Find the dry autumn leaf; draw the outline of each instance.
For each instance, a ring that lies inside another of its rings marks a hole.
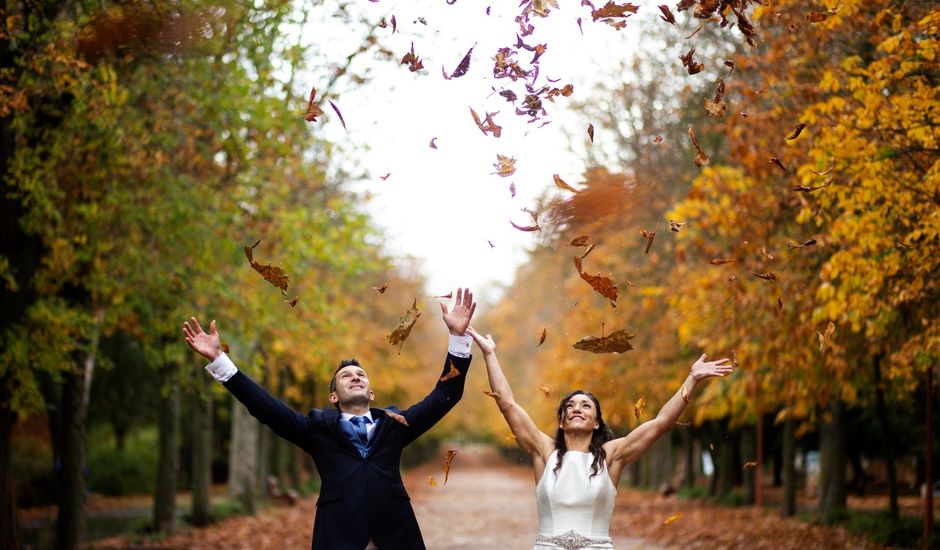
[[[618,295],[618,288],[612,279],[608,277],[604,277],[599,274],[595,275],[590,275],[582,271],[581,258],[575,257],[575,265],[581,278],[590,284],[594,290],[609,300],[612,307],[616,307],[616,302]]]
[[[662,142],[663,140],[662,136],[658,135],[656,135],[652,141],[657,144]]]
[[[432,296],[432,298],[439,299],[452,299],[453,295],[453,292],[449,292],[449,293],[441,295]]]
[[[538,341],[537,347],[542,345],[545,341],[547,336],[547,327],[543,327],[543,330],[540,336],[539,343]]]
[[[604,6],[598,9],[592,9],[592,18],[595,22],[600,21],[609,24],[618,30],[623,29],[626,25],[626,19],[637,12],[639,7],[628,2],[621,4],[617,4],[611,0],[607,2]]]
[[[657,231],[651,231],[649,232],[641,228],[640,232],[641,236],[647,239],[647,242],[644,253],[648,254],[651,247]]]
[[[732,263],[734,262],[734,260],[730,258],[715,258],[711,260],[708,262],[712,265],[722,265]]]
[[[733,370],[738,368],[738,363],[737,354],[735,349],[731,349],[731,362]]]
[[[484,135],[492,133],[493,137],[498,138],[501,136],[502,127],[496,124],[493,118],[499,111],[491,113],[487,112],[486,111],[484,119],[481,120],[478,114],[472,107],[467,107],[470,109],[471,115],[475,123]]]
[[[663,521],[663,525],[668,525],[673,523],[682,517],[682,512],[677,512],[677,513],[671,516],[670,516]]]
[[[625,330],[621,329],[611,333],[610,335],[598,337],[592,336],[584,338],[573,344],[573,348],[594,353],[620,353],[634,349],[630,341],[635,335],[629,334]]]
[[[385,412],[386,416],[407,427],[409,426],[407,419],[402,415],[396,412],[386,409]]]
[[[516,188],[514,182],[511,182],[509,188],[509,190],[511,194],[511,198],[514,198],[516,194]]]
[[[589,123],[587,130],[587,133],[592,144],[594,141],[594,125]]]
[[[830,166],[828,169],[822,172],[818,172],[814,170],[809,171],[818,176],[829,176],[834,168],[834,166]]]
[[[388,342],[393,345],[399,344],[399,355],[405,340],[409,335],[414,325],[421,314],[417,307],[415,300],[404,316],[400,318],[398,325],[387,337]]]
[[[747,461],[743,466],[743,470],[748,470],[756,468],[757,464],[757,462],[753,461]]]
[[[419,58],[415,55],[413,42],[412,41],[410,51],[404,55],[400,63],[401,64],[407,64],[410,71],[415,72],[423,68],[423,64]]]
[[[507,177],[513,175],[516,169],[515,166],[516,159],[508,156],[497,154],[497,162],[493,164],[496,169],[494,173],[502,177]]]
[[[581,261],[585,258],[592,252],[596,245],[596,242],[590,245],[580,257]]]
[[[311,88],[306,112],[304,118],[308,122],[316,122],[316,117],[323,115],[324,113],[317,102],[315,101],[316,97],[316,92],[315,88]]]
[[[723,79],[719,79],[716,89],[715,95],[713,100],[705,99],[704,104],[708,116],[719,118],[723,117],[726,107],[723,97],[725,93],[725,85]]]
[[[253,245],[244,247],[245,254],[252,268],[262,275],[270,283],[281,290],[282,294],[286,295],[289,282],[289,278],[281,267],[273,267],[270,263],[263,265],[253,260],[253,249],[259,245],[262,240],[258,240]]]
[[[751,274],[757,277],[767,281],[773,281],[777,279],[774,273],[770,272],[759,273],[757,272],[751,272]]]
[[[641,420],[640,419],[645,409],[646,404],[645,401],[645,397],[641,396],[634,404],[634,413],[637,420]]]
[[[686,54],[678,56],[682,62],[682,65],[686,67],[689,75],[694,75],[702,71],[705,66],[695,61],[693,57],[695,50],[694,46]]]
[[[221,350],[227,354],[231,351],[230,350],[228,344],[224,342],[223,342],[220,344]]]
[[[299,297],[296,297],[290,300],[285,300],[284,302],[289,304],[292,308],[296,306],[300,299]]]
[[[485,390],[482,390],[484,394],[495,399],[499,399],[500,398],[500,394],[499,393],[483,389]]]
[[[788,249],[798,249],[817,244],[817,241],[814,239],[810,239],[798,245],[788,241],[787,245]]]
[[[339,118],[344,129],[344,130],[347,129],[346,124],[344,120],[344,118],[341,112],[336,104],[330,100],[328,101],[330,105]]]
[[[448,77],[445,71],[444,76],[445,80],[449,80],[454,78],[458,78],[465,75],[469,69],[470,64],[471,60],[471,55],[474,47],[470,48],[456,68]],[[443,66],[441,71],[444,72]]]
[[[542,391],[546,398],[550,398],[551,394],[551,392],[549,388],[543,384],[541,384],[539,389]]]
[[[577,247],[586,246],[590,236],[584,235],[576,238],[570,242],[570,246],[575,246]]]
[[[429,143],[429,147],[433,149],[437,150],[438,148],[435,142],[436,142],[437,137],[433,137],[430,141]]]
[[[570,191],[574,193],[578,193],[578,190],[572,187],[568,184],[557,174],[553,174],[553,180],[556,186],[562,189]]]
[[[455,457],[459,454],[459,450],[452,449],[447,451],[443,467],[443,469],[445,476],[444,484],[446,485],[448,478],[451,465]]]
[[[769,160],[768,162],[776,166],[786,173],[787,169],[783,164],[781,160],[774,156],[773,155]]]
[[[388,287],[389,282],[384,282],[382,286],[378,287],[370,287],[374,290],[375,290],[381,294],[384,294]]]
[[[775,256],[767,250],[765,246],[762,246],[760,250],[760,254],[765,260],[770,261],[774,260]]]
[[[686,404],[688,404],[690,400],[689,392],[685,384],[683,384],[680,389],[680,391],[681,397]]]
[[[679,222],[675,220],[671,219],[670,220],[670,230],[674,232],[679,232],[681,229],[687,222]]]
[[[729,77],[733,72],[735,67],[735,65],[734,61],[729,59],[724,61],[724,65],[729,68],[729,74],[728,72]]]
[[[383,176],[380,176],[380,180],[381,178],[384,182],[385,181],[390,177],[391,173],[387,173]]]
[[[692,126],[690,125],[688,129],[688,133],[691,139],[693,145],[696,151],[694,161],[697,167],[702,167],[708,165],[710,161],[709,157],[702,149],[697,139]]]
[[[521,226],[510,220],[510,224],[516,229],[525,232],[533,232],[541,230],[540,225],[536,224],[529,226]]]
[[[443,376],[440,379],[441,382],[445,382],[461,375],[463,373],[458,369],[456,368],[452,360],[449,363],[449,371]]]
[[[667,5],[660,5],[658,7],[662,14],[660,17],[662,20],[670,24],[674,25],[676,24],[676,20],[674,16]]]
[[[832,345],[832,337],[834,336],[836,327],[834,323],[830,321],[827,326],[824,333],[820,333],[817,331],[820,352],[824,352],[826,349]]]
[[[798,123],[795,127],[793,131],[784,139],[789,140],[793,140],[797,138],[802,132],[806,128],[807,124],[803,123]]]
[[[806,15],[806,19],[810,22],[815,23],[824,21],[827,17],[827,12],[822,12],[811,11]]]
[[[782,296],[778,295],[777,300],[777,309],[778,313],[782,312],[783,307],[784,305],[782,300]]]

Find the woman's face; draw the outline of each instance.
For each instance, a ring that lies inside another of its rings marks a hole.
[[[566,432],[580,432],[582,431],[591,432],[599,427],[597,420],[597,410],[593,401],[586,395],[578,394],[571,397],[567,402],[564,407],[561,425],[561,429]]]

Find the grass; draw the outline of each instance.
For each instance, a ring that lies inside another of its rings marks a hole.
[[[869,511],[847,510],[839,524],[851,533],[864,536],[875,543],[896,548],[923,548],[923,518],[903,515],[896,518],[886,511]],[[940,534],[935,527],[928,548],[940,550]]]

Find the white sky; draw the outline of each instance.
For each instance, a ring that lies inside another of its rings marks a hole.
[[[399,31],[391,36],[391,27],[377,31],[398,57],[389,61],[373,61],[373,77],[368,84],[342,91],[336,99],[349,129],[345,133],[326,102],[323,132],[329,140],[340,145],[351,160],[350,171],[371,174],[355,188],[372,196],[365,208],[384,231],[387,249],[397,257],[407,255],[418,258],[421,272],[429,279],[429,293],[443,293],[460,285],[472,287],[480,299],[491,302],[499,298],[499,284],[509,284],[536,237],[510,227],[509,220],[528,226],[532,220],[520,209],[533,206],[537,196],[553,186],[553,173],[576,186],[584,169],[583,156],[572,152],[588,146],[586,131],[589,120],[581,120],[569,108],[572,97],[586,98],[601,68],[624,58],[639,42],[644,26],[663,23],[654,4],[644,5],[622,31],[591,21],[590,10],[575,0],[566,0],[545,19],[534,19],[536,33],[524,39],[527,44],[547,43],[548,49],[541,59],[537,86],[550,84],[545,78],[562,79],[552,86],[574,85],[574,96],[546,103],[552,123],[539,129],[539,123],[526,124],[527,117],[515,115],[513,106],[491,90],[510,87],[510,80],[492,78],[493,56],[500,47],[514,45],[518,28],[514,20],[520,9],[516,0],[494,1],[488,17],[485,4],[474,0],[459,0],[448,6],[444,0],[422,1],[360,3],[374,21],[396,15]],[[473,122],[467,106],[480,113],[499,111],[495,122],[503,127],[502,138],[483,135]],[[470,69],[466,75],[446,82],[441,75],[442,65],[449,74],[475,43]],[[517,158],[515,175],[505,178],[493,174],[497,153]],[[397,62],[409,49],[412,42],[426,69],[414,74]],[[526,68],[533,54],[522,49],[516,59]],[[322,29],[306,28],[303,35],[323,37]],[[510,197],[509,183],[515,183],[516,197]],[[429,147],[430,140],[436,137],[437,151]],[[522,99],[521,86],[512,85],[518,96]],[[575,22],[581,16],[584,36]],[[352,41],[343,56],[359,44]],[[424,16],[427,26],[414,21]],[[385,182],[379,177],[391,173]]]

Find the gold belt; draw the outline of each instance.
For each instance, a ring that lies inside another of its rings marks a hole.
[[[536,539],[537,543],[549,543],[567,550],[577,550],[589,546],[597,544],[610,544],[613,540],[609,537],[586,537],[570,529],[568,532],[558,535],[552,536],[538,535]]]

